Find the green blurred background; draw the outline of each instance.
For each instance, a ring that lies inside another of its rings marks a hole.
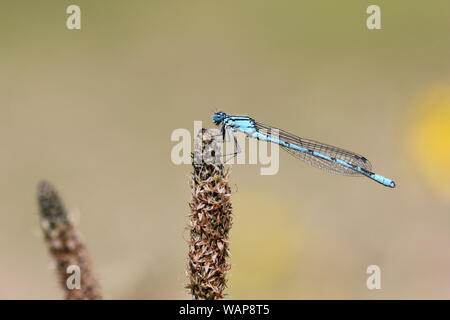
[[[233,165],[231,177],[235,218],[231,236],[232,265],[227,292],[231,298],[312,299],[450,298],[450,4],[449,0],[415,1],[126,1],[2,1],[0,7],[0,140],[2,147],[0,177],[0,299],[58,299],[62,297],[39,227],[36,188],[39,180],[48,179],[60,190],[87,243],[106,299],[181,299],[190,297],[184,289],[188,234],[184,229],[187,223],[190,165],[175,166],[170,160],[172,130],[179,128],[193,129],[193,120],[201,120],[209,127],[211,113],[218,108],[232,114],[246,114],[299,135],[356,151],[371,159],[375,171],[397,181],[397,189],[389,189],[367,179],[336,176],[314,169],[281,152],[279,174],[261,177],[258,165]],[[72,3],[81,6],[82,30],[66,30],[66,7]],[[381,6],[382,30],[366,29],[366,7],[372,3]],[[366,289],[366,267],[373,264],[381,266],[381,290]]]

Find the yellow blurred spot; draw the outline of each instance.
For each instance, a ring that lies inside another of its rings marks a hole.
[[[234,211],[235,215],[233,227],[231,233],[231,260],[232,266],[228,281],[230,298],[241,299],[269,299],[286,298],[293,287],[292,282],[295,278],[295,272],[303,236],[296,221],[294,211],[285,203],[286,199],[280,199],[270,194],[239,194],[239,205],[235,205]]]
[[[450,86],[440,86],[432,89],[425,97],[420,104],[414,121],[409,139],[410,150],[418,165],[420,170],[424,173],[425,178],[433,189],[439,194],[445,196],[450,196]]]

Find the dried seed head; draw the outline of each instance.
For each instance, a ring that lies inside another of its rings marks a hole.
[[[66,299],[71,300],[77,300],[84,299],[88,300],[95,299],[101,299],[99,287],[92,273],[86,248],[81,240],[78,232],[69,219],[67,212],[55,188],[49,183],[44,181],[39,184],[38,191],[38,201],[40,209],[41,227],[44,233],[45,239],[51,253],[56,263],[57,270],[61,284],[66,294]],[[80,288],[69,288],[67,284],[67,279],[71,275],[68,271],[69,266],[78,266],[81,272],[80,277]]]
[[[187,271],[189,279],[188,288],[194,299],[222,299],[224,296],[223,292],[226,287],[226,274],[231,267],[227,260],[229,255],[229,234],[232,223],[231,191],[228,182],[229,171],[224,166],[221,161],[220,150],[210,131],[202,128],[199,133],[192,156],[193,171],[191,181],[192,198],[189,205],[191,210],[189,217],[188,229],[190,230],[190,236],[188,258],[189,258]]]

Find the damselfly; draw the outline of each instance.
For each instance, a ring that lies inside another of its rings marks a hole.
[[[365,176],[385,186],[395,188],[395,182],[387,178],[372,172],[372,167],[369,161],[364,157],[355,153],[336,147],[308,139],[302,138],[282,130],[260,123],[249,117],[228,115],[223,112],[215,112],[212,118],[213,122],[220,127],[221,133],[224,139],[226,135],[233,139],[236,146],[236,154],[240,152],[236,137],[233,133],[237,131],[242,132],[251,137],[261,140],[277,144],[283,149],[295,157],[313,166],[334,174],[354,176]]]

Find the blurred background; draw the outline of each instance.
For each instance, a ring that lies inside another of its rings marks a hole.
[[[231,235],[232,266],[227,293],[230,298],[299,299],[450,299],[450,2],[446,0],[418,1],[219,1],[21,1],[3,0],[0,5],[0,141],[2,145],[0,175],[0,299],[60,299],[62,295],[39,226],[36,191],[39,180],[47,179],[57,187],[85,239],[106,299],[186,299],[187,225],[190,165],[173,165],[169,154],[176,143],[169,139],[174,129],[183,128],[193,131],[193,120],[202,120],[205,127],[211,127],[211,113],[219,108],[231,114],[244,114],[302,136],[358,152],[371,160],[375,172],[396,180],[397,188],[389,189],[367,179],[331,175],[306,165],[281,151],[280,170],[275,176],[260,176],[260,165],[233,165],[231,179],[235,217]],[[66,29],[66,7],[72,3],[81,6],[81,30]],[[374,264],[381,267],[381,290],[366,289],[366,267]],[[366,29],[367,9],[372,4],[380,5],[382,30]]]

